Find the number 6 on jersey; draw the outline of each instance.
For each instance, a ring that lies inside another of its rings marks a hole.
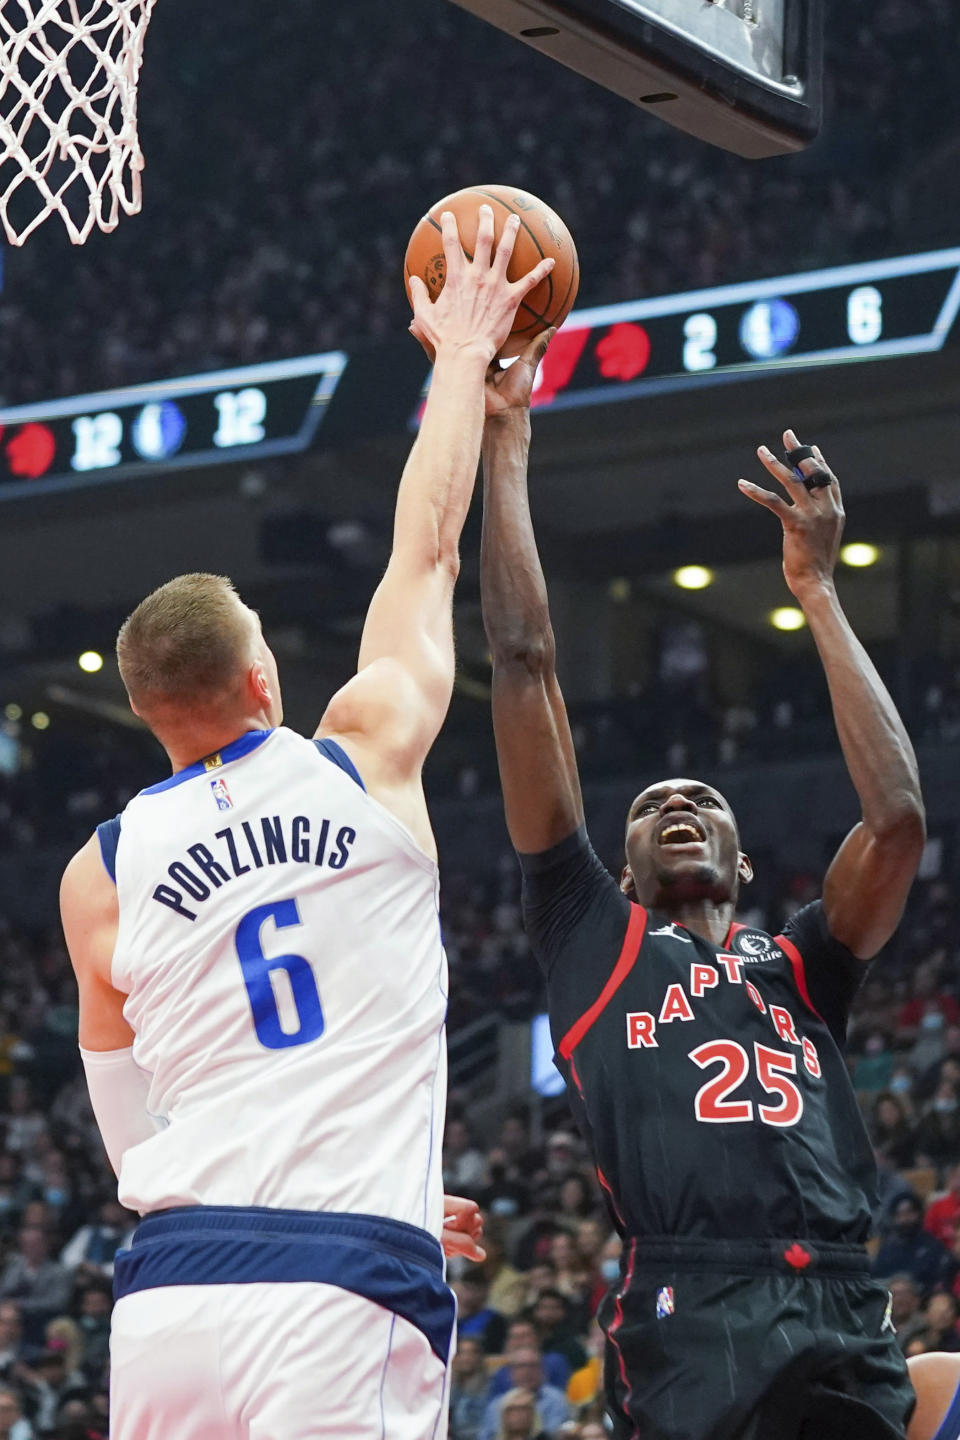
[[[236,948],[251,1007],[257,1038],[264,1047],[273,1050],[302,1045],[320,1037],[324,1031],[325,1021],[313,971],[305,956],[294,954],[266,957],[263,951],[261,932],[267,920],[272,919],[277,929],[297,927],[302,924],[296,901],[287,899],[258,906],[242,918],[236,930]],[[292,1032],[283,1030],[270,972],[283,970],[288,977],[300,1027]]]

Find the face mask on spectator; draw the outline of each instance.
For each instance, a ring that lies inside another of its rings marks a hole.
[[[889,1089],[896,1093],[901,1093],[910,1091],[911,1087],[911,1080],[909,1076],[905,1074],[899,1074],[892,1077],[889,1084]]]
[[[612,1284],[619,1278],[620,1266],[618,1259],[611,1257],[606,1257],[602,1260],[600,1268],[602,1277],[606,1283]]]
[[[517,1213],[518,1207],[516,1200],[508,1196],[494,1198],[490,1206],[490,1212],[495,1215],[508,1217],[513,1216]]]
[[[955,1111],[957,1107],[957,1101],[946,1097],[934,1100],[933,1105],[933,1109],[940,1113],[946,1113]]]
[[[944,1024],[944,1015],[939,1011],[929,1011],[923,1017],[921,1023],[921,1028],[928,1031],[933,1031],[942,1029]]]

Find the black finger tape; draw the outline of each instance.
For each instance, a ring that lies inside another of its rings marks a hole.
[[[815,458],[815,452],[813,447],[803,445],[796,447],[785,452],[784,457],[785,462],[805,485],[808,490],[824,487],[831,483],[831,477],[829,473],[819,467],[812,475],[806,475],[799,469],[800,461]]]
[[[790,468],[796,469],[802,460],[814,458],[815,454],[813,447],[802,445],[786,451],[784,456],[785,462]]]

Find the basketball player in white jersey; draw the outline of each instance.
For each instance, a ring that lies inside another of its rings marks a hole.
[[[912,1357],[907,1362],[911,1380],[917,1395],[917,1404],[908,1431],[908,1440],[960,1440],[960,1354],[938,1352]]]
[[[411,281],[415,336],[437,353],[423,424],[399,485],[392,557],[367,614],[356,675],[331,699],[313,741],[283,728],[277,668],[255,615],[222,577],[182,575],[143,600],[119,632],[118,659],[131,704],[166,748],[174,773],[141,793],[72,858],[62,884],[62,917],[80,992],[80,1043],[92,1100],[124,1204],[144,1215],[131,1247],[117,1259],[112,1344],[112,1440],[425,1440],[445,1434],[445,1379],[456,1307],[443,1273],[440,1149],[445,1103],[446,967],[439,928],[436,852],[421,785],[421,767],[448,709],[454,675],[452,604],[460,535],[478,469],[487,368],[510,330],[519,302],[553,267],[547,260],[515,284],[505,278],[517,228],[510,221],[494,249],[492,211],[483,206],[473,261],[463,253],[453,215],[442,217],[446,286],[434,304],[420,280]]]

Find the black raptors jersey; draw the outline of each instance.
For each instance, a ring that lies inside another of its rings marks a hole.
[[[720,948],[663,915],[630,903],[594,853],[583,829],[551,850],[522,857],[524,915],[531,942],[547,976],[550,1019],[557,1060],[618,1227],[625,1235],[756,1240],[783,1237],[860,1245],[867,1236],[876,1177],[874,1159],[842,1054],[848,1007],[863,973],[863,965],[828,934],[820,902],[806,907],[775,937],[734,924]]]

